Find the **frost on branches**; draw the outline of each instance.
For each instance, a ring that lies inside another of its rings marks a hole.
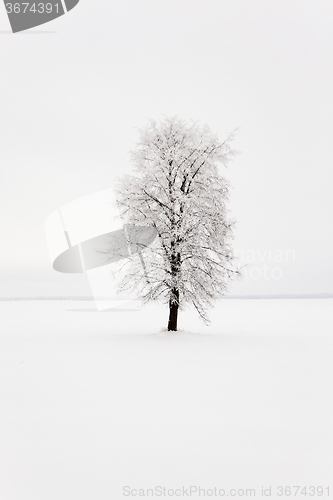
[[[185,304],[193,304],[203,320],[208,323],[206,310],[213,305],[213,300],[226,293],[228,281],[240,273],[235,267],[232,245],[234,221],[228,218],[227,204],[229,195],[229,182],[219,174],[218,164],[226,166],[236,153],[231,147],[233,133],[222,143],[207,127],[173,118],[158,123],[151,121],[146,129],[140,132],[140,140],[132,154],[136,176],[125,176],[117,182],[117,198],[123,219],[129,224],[154,227],[157,232],[157,237],[152,245],[133,255],[125,264],[125,276],[121,285],[121,292],[136,291],[144,302],[163,298],[169,306],[168,330],[177,330],[178,308],[182,309]]]

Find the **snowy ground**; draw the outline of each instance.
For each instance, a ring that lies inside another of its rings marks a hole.
[[[126,498],[124,486],[139,490],[161,486],[171,490],[184,487],[188,494],[177,498],[203,498],[187,488],[194,486],[210,489],[226,489],[225,496],[232,496],[230,489],[255,488],[256,497],[261,497],[261,487],[272,487],[271,498],[286,498],[277,495],[276,486],[330,486],[332,496],[333,420],[332,388],[333,384],[333,299],[284,300],[220,300],[211,314],[212,324],[204,327],[193,312],[181,313],[180,327],[187,331],[170,334],[161,331],[166,325],[167,311],[159,305],[137,310],[93,312],[93,302],[40,301],[0,302],[0,500],[115,500]]]

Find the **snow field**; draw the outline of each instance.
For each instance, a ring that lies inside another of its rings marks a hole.
[[[332,476],[332,353],[332,299],[295,299],[291,300],[219,300],[211,314],[210,327],[204,326],[193,311],[181,312],[179,324],[183,330],[176,333],[162,331],[167,321],[167,309],[159,304],[137,310],[130,302],[127,308],[95,312],[93,302],[44,301],[1,302],[0,365],[0,498],[6,500],[104,500],[125,498],[122,487],[153,488],[159,485],[171,488],[194,485],[206,488],[255,488],[258,497],[262,486],[314,485],[328,486]]]

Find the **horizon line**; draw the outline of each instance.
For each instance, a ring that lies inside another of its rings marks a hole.
[[[255,294],[251,295],[247,294],[241,295],[224,295],[217,298],[216,300],[248,299],[305,299],[333,298],[333,293],[317,293],[311,294],[306,294]],[[140,300],[140,298],[126,297],[99,297],[95,298],[90,296],[11,296],[7,297],[0,297],[0,301],[8,301],[51,300],[58,301],[62,300],[75,301],[84,301],[107,300],[136,300],[134,301]]]

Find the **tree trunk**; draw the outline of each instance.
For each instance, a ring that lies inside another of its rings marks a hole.
[[[168,327],[168,331],[177,331],[178,310],[179,308],[179,292],[177,289],[173,289],[173,294],[176,299],[176,301],[175,302],[169,301],[169,316]]]

